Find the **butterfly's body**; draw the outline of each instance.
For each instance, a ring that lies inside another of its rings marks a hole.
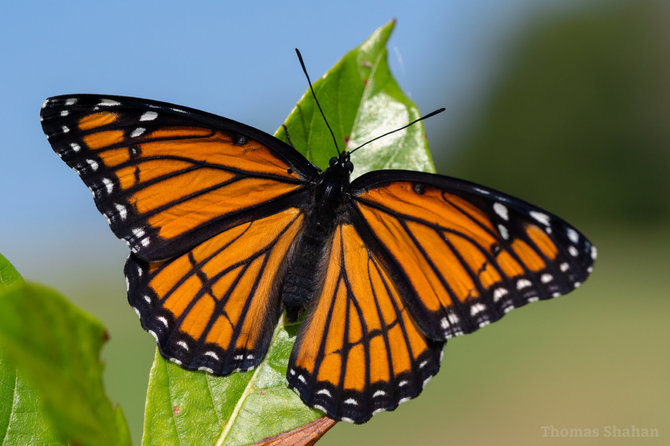
[[[287,312],[287,316],[290,321],[296,320],[299,312],[307,306],[317,293],[319,285],[322,281],[325,266],[322,260],[328,243],[332,236],[339,219],[346,218],[345,203],[344,201],[349,183],[350,176],[353,166],[349,160],[349,154],[345,152],[339,157],[331,159],[329,167],[317,177],[312,200],[306,207],[305,223],[301,234],[296,240],[290,257],[285,284],[282,289],[281,297]]]
[[[346,151],[334,158],[323,174],[292,147],[261,131],[228,119],[167,103],[117,96],[71,95],[47,99],[41,113],[43,129],[55,151],[71,167],[75,169],[92,192],[98,209],[106,216],[114,233],[127,242],[132,251],[125,265],[129,302],[139,316],[142,326],[156,338],[160,354],[185,368],[223,375],[255,367],[264,359],[283,307],[292,321],[304,307],[308,312],[292,350],[287,369],[287,382],[306,403],[334,419],[362,423],[379,411],[395,409],[400,403],[418,395],[427,381],[439,370],[442,348],[448,338],[474,331],[522,305],[567,293],[581,284],[592,270],[596,250],[582,234],[556,215],[499,191],[446,176],[402,170],[368,172],[349,182],[353,166]]]

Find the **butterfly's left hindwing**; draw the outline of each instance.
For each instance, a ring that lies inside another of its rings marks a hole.
[[[192,109],[159,102],[116,96],[74,95],[50,98],[44,104],[41,115],[43,129],[57,154],[77,172],[92,192],[98,209],[106,216],[114,233],[127,241],[135,254],[147,261],[161,260],[183,253],[212,236],[240,223],[264,217],[303,201],[306,187],[319,172],[295,150],[272,136],[237,122]]]
[[[596,254],[595,248],[584,235],[555,215],[516,198],[472,183],[443,176],[419,172],[386,170],[371,172],[357,179],[351,186],[353,222],[368,246],[385,266],[401,290],[405,303],[424,333],[432,339],[443,339],[470,332],[499,319],[509,311],[533,301],[547,299],[567,293],[580,285],[591,271]]]
[[[133,255],[128,259],[125,270],[129,288],[128,299],[140,318],[143,327],[156,338],[162,355],[188,369],[202,369],[222,376],[236,370],[246,370],[259,364],[265,355],[281,310],[280,290],[278,286],[282,281],[291,247],[302,225],[303,215],[298,208],[290,208],[271,216],[238,225],[203,242],[185,254],[164,262],[146,262]]]

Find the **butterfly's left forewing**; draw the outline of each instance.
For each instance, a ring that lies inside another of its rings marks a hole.
[[[92,192],[98,209],[106,216],[114,233],[120,238],[125,239],[135,254],[147,261],[162,260],[184,252],[216,234],[240,223],[264,217],[301,202],[311,180],[318,174],[318,170],[296,151],[276,138],[243,124],[197,110],[160,102],[117,96],[73,95],[50,98],[44,103],[41,115],[43,129],[56,153],[77,172]]]
[[[352,220],[370,248],[385,266],[402,292],[404,301],[424,333],[431,339],[444,339],[473,331],[500,318],[511,310],[536,300],[548,299],[568,292],[579,286],[591,271],[596,251],[587,238],[559,217],[514,197],[471,183],[443,176],[418,172],[389,170],[368,173],[352,183]]]

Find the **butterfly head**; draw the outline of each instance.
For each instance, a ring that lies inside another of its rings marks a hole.
[[[354,171],[354,166],[350,159],[350,153],[345,151],[336,157],[332,157],[329,161],[329,169],[336,171],[340,171],[342,176],[348,176]]]

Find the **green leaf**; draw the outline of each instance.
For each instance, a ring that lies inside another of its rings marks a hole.
[[[130,440],[124,416],[119,408],[113,408],[104,391],[102,383],[103,366],[99,359],[99,352],[107,336],[103,327],[99,322],[72,305],[55,291],[39,285],[18,281],[0,291],[0,344],[6,357],[14,363],[34,391],[23,394],[24,386],[14,386],[15,396],[20,402],[13,411],[17,419],[14,425],[25,432],[38,433],[45,427],[44,418],[34,420],[20,413],[22,403],[33,409],[37,398],[58,437],[54,435],[52,439],[65,438],[74,443],[88,445],[129,445]],[[32,438],[16,444],[53,442]]]
[[[395,20],[377,30],[361,45],[348,53],[330,70],[313,85],[316,94],[335,136],[340,152],[344,149],[351,150],[375,137],[399,128],[420,117],[420,111],[413,102],[405,96],[392,76],[387,63],[386,43],[395,25]],[[387,169],[404,169],[434,172],[434,166],[430,155],[423,125],[419,122],[407,129],[385,137],[352,154],[352,161],[355,166],[352,178],[372,170]],[[289,130],[289,137],[295,148],[315,164],[323,169],[327,167],[329,158],[337,155],[333,140],[308,89],[290,114],[285,123]],[[279,138],[288,141],[281,127],[277,132]]]
[[[294,392],[287,387],[285,378],[289,356],[298,330],[299,324],[285,324],[282,316],[277,326],[271,346],[264,360],[256,370],[217,377],[201,372],[189,372],[166,360],[157,353],[152,367],[145,411],[145,427],[143,444],[249,444],[296,428],[323,416],[321,412],[305,406]],[[348,53],[314,85],[317,96],[332,127],[340,149],[351,149],[374,137],[404,125],[421,116],[416,106],[404,96],[390,73],[387,62],[386,43],[395,24],[391,22],[377,30],[361,45]],[[422,125],[416,125],[375,142],[351,155],[358,175],[373,169],[398,168],[434,171]],[[311,161],[322,168],[327,167],[330,157],[337,155],[332,139],[308,89],[287,119],[286,124],[292,144]],[[281,127],[275,134],[286,141],[285,130]]]
[[[21,372],[16,370],[15,366],[6,359],[4,352],[0,350],[0,439],[2,444],[7,446],[14,445],[37,444],[66,445],[66,440],[55,433],[46,415],[40,405],[38,396],[35,390],[26,380]],[[23,280],[15,268],[0,253],[0,290],[14,283],[18,283]]]
[[[18,272],[10,262],[0,253],[0,288],[10,285],[13,283],[18,282],[22,280],[22,278]]]

